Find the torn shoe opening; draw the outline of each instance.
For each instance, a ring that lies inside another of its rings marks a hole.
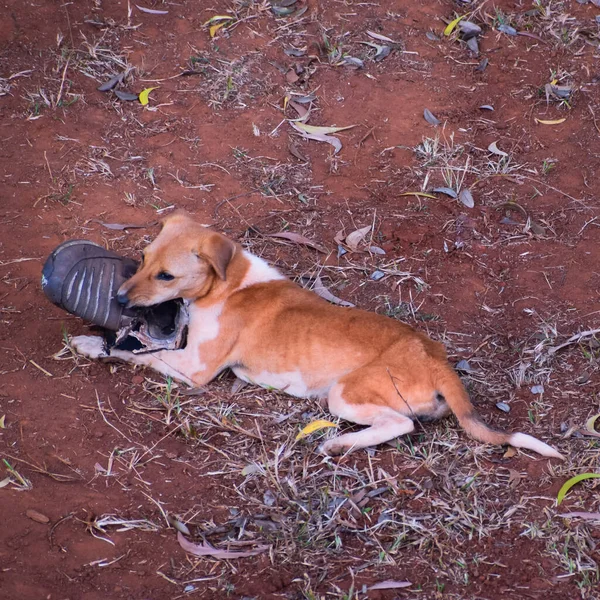
[[[184,348],[187,342],[187,337],[189,314],[186,303],[180,299],[174,299],[151,307],[131,309],[137,313],[128,319],[117,332],[109,332],[113,335],[107,336],[108,347],[138,353],[153,352],[163,350],[174,350]]]

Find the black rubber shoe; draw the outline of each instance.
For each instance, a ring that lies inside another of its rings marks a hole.
[[[188,315],[187,308],[181,300],[174,300],[146,308],[125,308],[116,301],[116,294],[121,285],[136,272],[138,265],[136,261],[119,255],[87,240],[72,240],[59,245],[46,260],[42,272],[42,289],[51,302],[70,313],[106,330],[105,335],[109,346],[136,352],[146,352],[167,349],[178,349],[184,346],[186,341]]]

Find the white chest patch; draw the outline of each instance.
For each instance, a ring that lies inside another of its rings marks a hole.
[[[190,338],[190,342],[196,345],[216,339],[219,333],[219,318],[223,309],[223,304],[219,303],[205,308],[200,308],[192,304],[189,311],[190,319],[190,330],[189,334]]]
[[[286,279],[281,273],[271,266],[264,260],[245,251],[244,250],[243,254],[250,264],[249,268],[243,279],[239,289],[243,289],[252,285],[269,281]]]

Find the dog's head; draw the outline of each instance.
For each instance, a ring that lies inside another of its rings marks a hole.
[[[225,281],[227,268],[235,253],[236,245],[229,239],[196,223],[184,213],[175,213],[164,220],[162,230],[153,242],[144,249],[142,262],[136,274],[124,283],[118,291],[117,298],[122,305],[133,306],[150,306],[176,298],[191,299],[201,298],[209,293],[216,281]]]

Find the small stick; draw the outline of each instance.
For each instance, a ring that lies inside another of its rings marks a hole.
[[[561,349],[570,345],[577,343],[583,339],[589,337],[591,337],[599,333],[600,333],[600,329],[595,329],[582,332],[574,335],[570,338],[564,343],[557,346],[551,347],[548,350],[548,354],[552,355]]]
[[[67,59],[67,60],[63,71],[61,83],[59,91],[56,102],[56,107],[60,106],[60,101],[62,96],[64,84],[68,67],[69,66],[70,58]]]
[[[50,179],[53,180],[53,176],[49,163],[48,159],[47,158],[47,154],[45,150],[44,152],[44,156],[48,171],[49,171]]]
[[[34,361],[30,359],[29,362],[38,369],[46,375],[50,377],[53,377],[53,374],[46,370]]]

